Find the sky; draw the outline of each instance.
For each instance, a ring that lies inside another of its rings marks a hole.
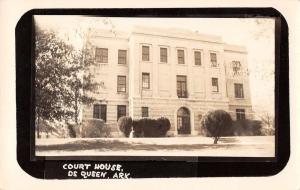
[[[103,17],[69,16],[35,16],[35,23],[40,27],[59,31],[63,35],[67,35],[70,40],[76,46],[80,46],[82,43],[82,38],[75,35],[77,31],[83,31],[90,27],[97,28],[101,28],[113,30],[129,31],[135,26],[143,26],[165,28],[179,28],[194,31],[198,31],[199,33],[216,35],[221,36],[224,42],[227,43],[246,46],[248,53],[248,64],[250,83],[252,105],[254,111],[258,114],[262,114],[267,113],[274,116],[274,90],[275,82],[274,78],[275,62],[275,37],[274,33],[275,23],[274,19],[270,18],[139,18],[113,17],[107,18]]]

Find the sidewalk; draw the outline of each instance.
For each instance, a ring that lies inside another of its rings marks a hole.
[[[36,155],[39,156],[114,156],[191,156],[232,156],[255,157],[273,157],[275,154],[275,136],[264,136],[222,137],[218,142],[218,144],[213,144],[213,139],[211,138],[199,136],[200,137],[177,137],[155,138],[95,138],[54,139],[37,139],[36,146]]]

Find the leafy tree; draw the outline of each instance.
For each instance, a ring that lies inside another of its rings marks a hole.
[[[37,27],[36,29],[35,54],[35,74],[36,72],[35,81],[35,91],[36,113],[36,122],[38,137],[39,139],[39,125],[40,119],[52,121],[65,121],[67,122],[72,121],[78,124],[79,111],[82,103],[90,103],[94,100],[88,92],[93,91],[97,88],[97,83],[93,82],[92,75],[87,70],[93,62],[90,49],[86,48],[83,48],[79,51],[65,41],[58,37],[57,32],[44,30]]]
[[[215,111],[210,111],[205,115],[203,117],[201,121],[201,125],[204,130],[207,134],[209,136],[214,137],[214,144],[218,144],[217,143],[219,139],[226,131],[227,130],[229,130],[232,125],[232,119],[230,115],[230,114],[223,110],[213,110]]]

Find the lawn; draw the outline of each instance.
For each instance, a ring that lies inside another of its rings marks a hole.
[[[218,144],[213,144],[213,139],[206,137],[177,137],[155,138],[96,138],[52,139],[36,139],[36,155],[39,156],[122,156],[200,156],[232,156],[255,157],[274,157],[275,153],[275,136],[262,136],[224,137],[219,140]]]

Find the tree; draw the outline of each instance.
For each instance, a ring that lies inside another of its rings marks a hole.
[[[64,100],[65,95],[67,92],[66,87],[66,82],[68,77],[70,77],[70,73],[68,72],[68,68],[66,64],[71,57],[72,47],[66,44],[56,36],[55,32],[43,30],[38,27],[36,29],[35,54],[35,98],[36,124],[37,128],[38,138],[40,137],[39,131],[39,127],[40,119],[52,121],[56,120],[60,121],[67,118],[71,114],[64,106],[65,101]]]
[[[65,121],[67,122],[72,121],[78,124],[79,113],[80,107],[82,103],[90,103],[95,99],[87,92],[94,91],[97,87],[97,83],[93,82],[92,75],[86,70],[94,63],[92,58],[90,49],[83,48],[79,51],[62,39],[58,37],[58,34],[54,31],[43,30],[37,27],[36,32],[35,66],[36,70],[35,86],[36,118],[36,122],[38,137],[39,139],[39,125],[40,119],[52,121]]]
[[[207,134],[209,136],[214,137],[214,144],[218,144],[217,143],[219,139],[226,131],[227,130],[229,130],[232,125],[232,119],[230,115],[230,114],[223,110],[213,110],[215,111],[210,111],[205,115],[203,117],[201,121],[201,125],[204,130]]]

